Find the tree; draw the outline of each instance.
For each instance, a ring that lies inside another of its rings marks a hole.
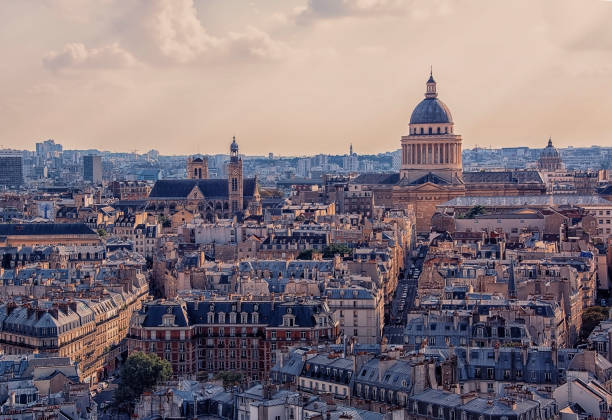
[[[171,221],[169,218],[164,215],[159,215],[158,220],[161,225],[166,228],[171,227],[172,222]]]
[[[323,258],[328,258],[326,259],[333,258],[336,254],[340,254],[342,255],[351,253],[351,249],[346,246],[347,245],[341,244],[332,244],[324,248],[323,253]]]
[[[105,237],[107,234],[107,233],[104,228],[100,228],[97,230],[97,234],[101,237]]]
[[[222,386],[227,387],[235,385],[239,385],[242,381],[242,375],[240,372],[232,371],[221,371],[215,375],[215,379],[224,381]]]
[[[592,306],[584,309],[582,316],[582,327],[580,333],[581,339],[586,339],[591,333],[598,324],[602,321],[608,319],[608,308],[599,306]]]
[[[118,405],[128,405],[131,409],[135,401],[144,391],[152,389],[158,383],[168,380],[172,374],[172,369],[171,365],[167,360],[159,358],[157,355],[143,352],[136,352],[131,354],[121,368],[120,373],[120,382],[115,394],[115,400]]]
[[[305,249],[307,250],[303,250],[298,254],[297,259],[300,260],[312,260],[314,252],[313,249]]]
[[[475,205],[466,213],[465,218],[472,219],[476,217],[478,215],[486,214],[486,210],[485,209],[482,205]]]

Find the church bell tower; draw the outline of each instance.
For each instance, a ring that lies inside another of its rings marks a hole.
[[[234,135],[233,141],[230,147],[230,159],[227,170],[228,178],[228,192],[229,204],[232,214],[243,211],[243,169],[242,160],[239,154],[239,148]]]

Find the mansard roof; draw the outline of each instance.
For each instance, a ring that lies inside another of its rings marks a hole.
[[[144,305],[140,313],[146,317],[142,323],[143,327],[161,327],[164,314],[171,314],[175,316],[175,327],[186,327],[190,325],[208,325],[208,313],[212,310],[216,314],[223,312],[227,315],[232,312],[236,312],[238,316],[243,312],[250,313],[257,312],[259,317],[258,323],[274,327],[283,325],[283,316],[290,313],[295,316],[296,326],[314,328],[317,324],[315,315],[324,311],[320,303],[292,302],[288,303],[265,301],[248,301],[244,302],[234,301],[177,301],[165,302],[157,301]],[[240,318],[237,318],[236,323],[229,323],[229,318],[226,318],[226,324],[230,326],[241,327]],[[215,319],[214,324],[218,323]]]
[[[387,174],[381,173],[365,173],[358,176],[352,183],[359,184],[374,185],[381,184],[385,184],[390,185],[397,184],[400,180],[400,174],[398,173]]]
[[[29,223],[27,224],[0,224],[0,236],[27,236],[50,235],[95,235],[96,233],[85,224],[81,223]]]

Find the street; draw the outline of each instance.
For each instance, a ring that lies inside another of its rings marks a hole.
[[[417,248],[415,257],[407,256],[404,273],[404,276],[398,280],[398,283],[391,306],[390,317],[390,323],[384,327],[384,336],[387,337],[389,343],[398,344],[403,343],[403,328],[405,325],[407,317],[410,311],[414,309],[418,284],[418,280],[421,273],[422,267],[428,249],[426,245],[421,245]]]

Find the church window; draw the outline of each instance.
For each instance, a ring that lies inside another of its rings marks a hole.
[[[238,189],[238,185],[237,178],[232,178],[231,182],[232,184],[232,191],[237,191]]]
[[[233,200],[232,203],[232,211],[234,212],[238,211],[238,202],[235,200]]]

